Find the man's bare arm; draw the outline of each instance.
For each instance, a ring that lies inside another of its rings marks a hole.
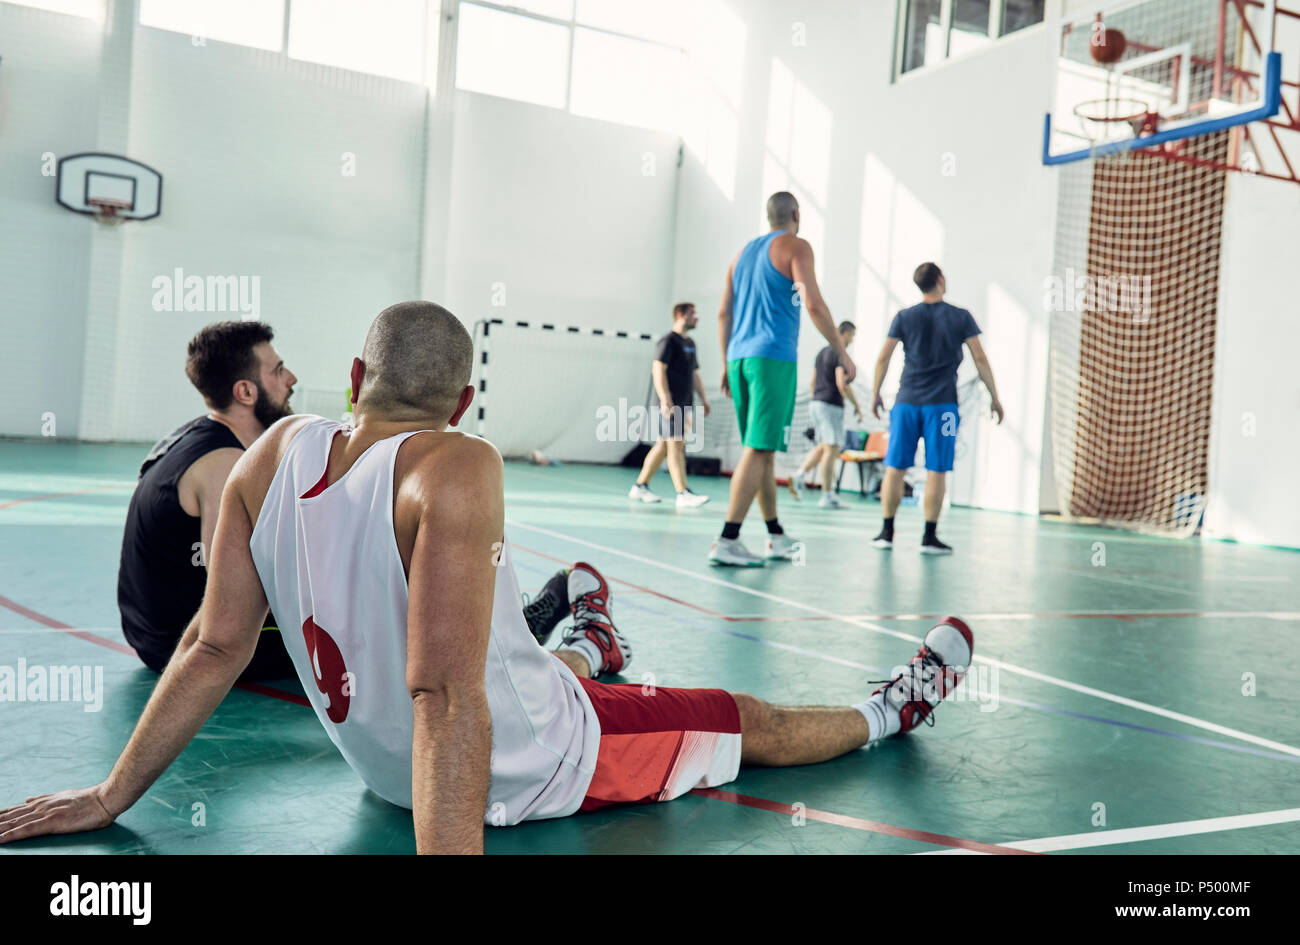
[[[706,416],[710,414],[711,410],[711,406],[709,402],[700,371],[697,369],[694,373],[693,378],[694,388],[699,397]]]
[[[814,325],[836,353],[840,364],[844,369],[849,383],[856,377],[856,366],[846,349],[826,303],[820,292],[815,273],[813,252],[810,244],[805,240],[795,238],[791,261],[792,281],[796,283],[803,305]]]
[[[240,491],[241,474],[254,458],[251,450],[236,466],[224,495],[213,544],[206,591],[202,606],[186,631],[143,712],[131,738],[105,782],[92,788],[42,796],[0,813],[0,843],[47,834],[79,832],[106,826],[135,803],[181,752],[225,696],[251,658],[268,605],[249,550],[252,523]]]
[[[719,307],[718,320],[719,346],[722,365],[722,371],[720,385],[721,394],[725,397],[730,397],[730,392],[727,368],[727,352],[732,329],[734,294],[733,289],[733,280],[735,261],[733,260],[727,271],[723,294]]]
[[[207,567],[214,540],[224,487],[237,461],[242,455],[242,451],[231,448],[212,451],[200,459],[186,472],[186,476],[195,473],[194,493],[198,502],[204,567]]]
[[[883,404],[880,392],[894,351],[898,343],[898,339],[890,337],[885,341],[877,361],[874,376],[872,398],[872,414],[879,420]]]
[[[978,336],[973,336],[964,340],[970,351],[979,375],[989,392],[992,399],[991,412],[1000,425],[1004,418],[1004,410],[998,395],[990,364]]]
[[[487,442],[468,438],[464,442],[448,445],[429,470],[417,473],[423,481],[422,507],[409,569],[407,682],[414,708],[412,790],[417,852],[422,853],[481,853],[490,775],[491,723],[484,681],[485,663],[493,611],[493,598],[504,525],[503,468],[499,453]]]
[[[849,400],[852,404],[857,418],[862,419],[862,409],[850,384],[846,379],[846,375],[842,367],[837,366],[835,376],[836,384],[841,396]]]

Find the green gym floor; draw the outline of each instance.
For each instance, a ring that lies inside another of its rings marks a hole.
[[[628,504],[628,470],[572,465],[548,468],[507,464],[507,527],[522,588],[534,591],[560,565],[587,559],[611,580],[613,612],[637,654],[624,680],[667,686],[717,686],[788,704],[844,704],[862,699],[891,668],[909,658],[935,615],[965,616],[975,632],[977,667],[936,715],[937,724],[819,766],[744,770],[733,784],[663,804],[626,807],[486,832],[488,852],[875,853],[1300,853],[1300,554],[1210,541],[1174,541],[961,507],[946,512],[940,533],[958,552],[948,559],[919,556],[920,510],[901,508],[896,548],[888,554],[871,548],[880,506],[851,494],[844,512],[820,511],[814,491],[797,504],[782,492],[782,521],[807,547],[806,562],[744,572],[707,568],[704,555],[720,523],[728,480],[696,478],[691,485],[714,501],[697,512]],[[35,794],[97,783],[111,767],[157,679],[126,650],[116,617],[115,584],[121,528],[143,446],[0,441],[0,667],[85,665],[103,671],[102,708],[69,702],[0,701],[0,809]],[[233,691],[187,750],[137,805],[105,832],[0,846],[2,853],[411,853],[411,814],[371,795],[339,756],[293,682]],[[757,549],[763,528],[754,511],[741,536]]]

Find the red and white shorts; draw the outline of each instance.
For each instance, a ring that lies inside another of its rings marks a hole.
[[[740,715],[735,701],[728,692],[716,689],[644,688],[638,685],[604,684],[585,678],[579,680],[592,703],[599,721],[601,734],[596,768],[581,810],[591,810],[612,804],[670,800],[698,787],[713,787],[735,779],[741,759]]]

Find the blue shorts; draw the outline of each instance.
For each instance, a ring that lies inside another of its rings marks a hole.
[[[918,441],[925,439],[925,465],[927,470],[935,472],[948,472],[952,470],[959,422],[958,404],[950,403],[918,406],[896,402],[890,413],[889,441],[884,466],[907,470],[914,465]]]

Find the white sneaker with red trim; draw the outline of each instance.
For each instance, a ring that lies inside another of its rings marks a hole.
[[[568,578],[568,591],[575,625],[564,638],[561,647],[577,650],[587,658],[594,677],[604,673],[619,673],[629,664],[632,656],[631,647],[615,626],[611,614],[611,593],[607,582],[595,568],[583,561],[573,565]]]

